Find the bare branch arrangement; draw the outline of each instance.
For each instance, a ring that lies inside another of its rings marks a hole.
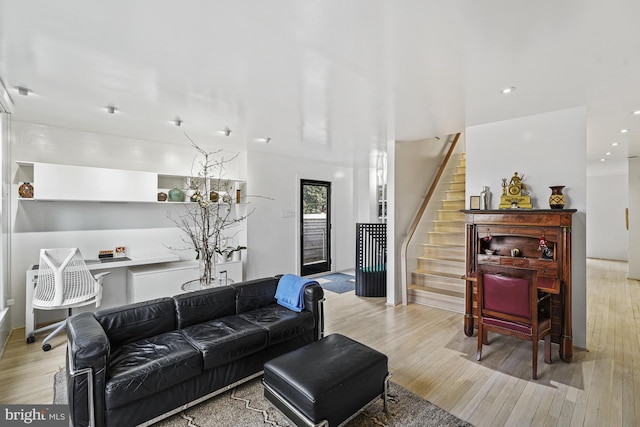
[[[227,240],[238,232],[232,228],[245,220],[254,210],[248,211],[241,214],[234,207],[231,184],[224,176],[225,165],[236,158],[237,154],[229,158],[219,156],[222,150],[210,152],[203,149],[199,146],[185,133],[197,153],[192,164],[192,174],[187,180],[186,189],[192,203],[187,204],[184,211],[174,221],[177,227],[184,232],[183,242],[196,252],[196,259],[200,261],[200,277],[201,285],[205,286],[213,283],[215,279],[216,254],[227,255],[230,249],[226,245]],[[230,250],[246,249],[242,245]],[[236,198],[236,204],[241,201]]]

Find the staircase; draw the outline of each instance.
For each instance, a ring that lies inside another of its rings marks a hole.
[[[465,216],[460,210],[465,208],[465,178],[466,158],[462,153],[457,165],[448,176],[443,176],[442,180],[448,180],[449,184],[442,201],[433,201],[440,204],[432,229],[428,234],[428,242],[423,244],[423,255],[418,257],[417,269],[411,273],[411,282],[408,286],[407,292],[409,302],[440,308],[462,313],[464,312],[465,281],[461,278],[465,273]]]

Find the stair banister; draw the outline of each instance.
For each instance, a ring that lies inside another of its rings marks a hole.
[[[402,299],[403,305],[408,305],[407,284],[407,261],[406,259],[408,246],[433,195],[451,157],[454,151],[461,134],[462,133],[457,133],[453,139],[450,147],[443,160],[431,185],[415,215],[406,233],[400,249],[401,272],[402,294]]]

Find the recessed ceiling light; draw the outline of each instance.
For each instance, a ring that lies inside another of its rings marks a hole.
[[[640,115],[640,110],[636,110],[631,113],[634,115]]]
[[[605,158],[601,158],[600,160],[601,162],[605,162],[606,159]]]
[[[604,153],[608,156],[609,156],[613,153],[609,152]]]
[[[623,133],[628,133],[629,131],[629,129],[621,129],[620,132]]]
[[[507,87],[500,90],[501,95],[502,94],[508,94],[513,92],[517,88],[513,87]]]
[[[32,90],[24,86],[14,86],[15,89],[17,89],[18,93],[23,96],[26,96],[33,92]]]
[[[109,106],[105,107],[106,111],[110,114],[115,114],[118,110],[118,108],[116,106],[112,105],[107,105]]]
[[[614,146],[618,146],[620,144],[618,142],[614,142],[610,145]]]

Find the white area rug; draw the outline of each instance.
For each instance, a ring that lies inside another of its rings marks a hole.
[[[264,398],[261,379],[257,378],[164,420],[156,424],[157,427],[243,427],[265,426],[294,427],[283,415]],[[425,427],[472,426],[391,381],[388,399],[388,413],[384,414],[382,399],[377,399],[347,424],[348,427],[378,426],[403,427]],[[54,404],[66,404],[66,388],[64,371],[59,371],[54,378]]]

